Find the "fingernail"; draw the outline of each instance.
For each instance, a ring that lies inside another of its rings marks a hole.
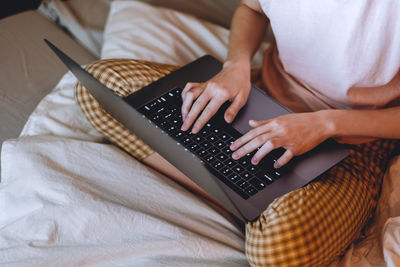
[[[238,159],[239,157],[238,153],[233,153],[232,156],[233,159]]]
[[[226,121],[229,123],[233,122],[232,121],[232,115],[230,114],[229,113],[226,117]]]
[[[251,160],[252,164],[255,165],[258,163],[258,159],[254,156],[253,157]]]
[[[230,146],[231,151],[232,150],[235,150],[236,148],[235,142],[234,144],[233,142]]]
[[[192,128],[191,132],[194,134],[196,134],[198,130],[198,127],[196,126]]]
[[[278,162],[277,160],[274,164],[274,168],[276,168],[276,169],[281,167],[281,166]]]

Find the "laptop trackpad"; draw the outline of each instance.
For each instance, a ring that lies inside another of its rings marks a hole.
[[[242,134],[246,133],[253,128],[249,126],[249,120],[264,120],[273,118],[282,115],[286,114],[291,113],[290,111],[279,104],[269,96],[265,92],[258,88],[254,86],[252,86],[247,103],[240,111],[236,118],[232,124],[232,126]]]

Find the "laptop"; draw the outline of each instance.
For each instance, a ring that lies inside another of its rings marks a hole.
[[[158,80],[125,98],[120,98],[49,41],[45,41],[60,59],[101,105],[110,114],[154,149],[162,156],[217,200],[228,210],[243,222],[255,221],[274,199],[305,185],[347,157],[349,152],[346,147],[329,139],[303,155],[295,157],[285,166],[276,170],[273,166],[274,161],[285,151],[282,147],[269,153],[256,167],[249,162],[254,152],[236,161],[232,159],[229,147],[232,142],[251,129],[247,122],[251,119],[263,120],[290,113],[291,111],[277,103],[262,90],[252,86],[247,103],[240,111],[232,124],[226,123],[222,117],[229,103],[225,103],[197,135],[181,131],[181,92],[187,82],[205,82],[222,70],[222,63],[210,55],[204,56]]]

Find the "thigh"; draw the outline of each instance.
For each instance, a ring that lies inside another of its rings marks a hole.
[[[115,93],[121,97],[125,97],[168,74],[178,68],[174,66],[149,62],[140,60],[126,59],[108,59],[104,60],[100,60],[88,65],[85,69],[106,86]],[[102,133],[111,141],[137,159],[142,160],[151,155],[154,151],[138,137],[127,129],[120,123],[105,111],[101,107],[80,82],[77,82],[75,89],[75,97],[79,106],[89,121],[98,131]]]
[[[250,263],[256,266],[318,266],[325,265],[338,256],[344,253],[347,247],[359,236],[362,229],[373,214],[377,201],[384,172],[390,158],[395,151],[399,151],[399,142],[392,140],[380,140],[366,144],[352,147],[350,156],[340,164],[336,166],[311,183],[301,188],[276,199],[263,213],[258,220],[246,225],[246,252]]]

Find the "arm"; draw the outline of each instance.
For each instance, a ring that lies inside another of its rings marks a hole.
[[[327,122],[325,127],[328,129],[328,136],[342,138],[356,138],[360,137],[375,138],[379,138],[400,139],[400,107],[394,107],[392,108],[373,110],[329,110],[321,111],[321,116],[325,117]]]
[[[222,104],[228,100],[232,103],[225,113],[225,120],[230,123],[247,100],[251,85],[250,80],[250,63],[264,36],[268,23],[267,17],[263,14],[260,6],[257,0],[243,0],[235,12],[232,23],[228,56],[221,72],[205,83],[188,83],[185,87],[182,93],[182,111],[183,121],[182,130],[187,131],[193,123],[192,133],[197,133],[211,117],[215,114]],[[201,112],[201,116],[194,122],[195,120]]]
[[[228,49],[228,55],[225,64],[233,63],[242,64],[249,68],[250,72],[250,63],[256,51],[259,47],[265,34],[268,24],[268,19],[264,14],[257,0],[243,0],[240,4],[235,13],[232,20],[230,37]]]

